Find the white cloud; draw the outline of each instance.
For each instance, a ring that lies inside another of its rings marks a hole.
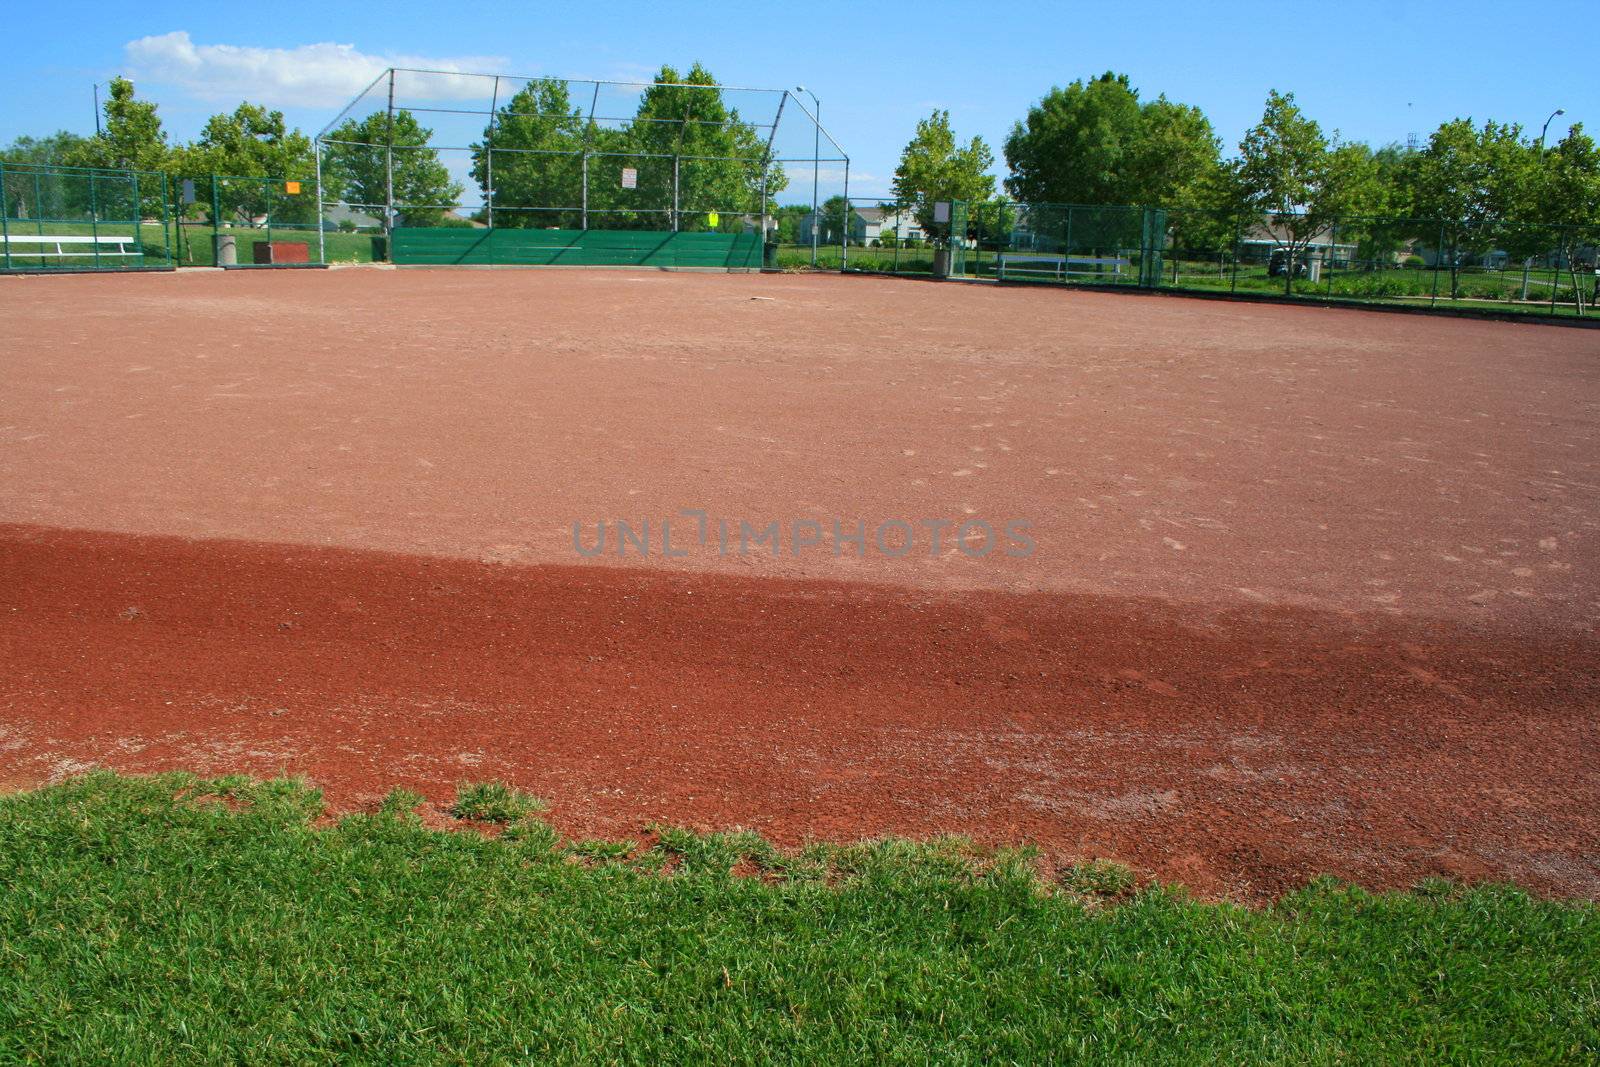
[[[337,107],[347,103],[389,67],[412,67],[444,72],[491,71],[505,68],[506,58],[491,56],[435,57],[366,54],[352,45],[327,42],[288,48],[268,48],[220,44],[195,44],[186,31],[139,38],[124,46],[135,77],[179,88],[200,99],[210,101],[243,100],[275,106]],[[404,90],[411,101],[468,99],[488,95],[489,80],[464,76],[409,77]]]

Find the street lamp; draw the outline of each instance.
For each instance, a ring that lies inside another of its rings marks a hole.
[[[1545,141],[1550,123],[1557,117],[1565,114],[1564,108],[1558,107],[1548,116],[1543,125],[1538,142],[1538,149],[1540,160],[1539,167],[1542,175],[1543,158],[1545,154]],[[1522,291],[1522,299],[1525,303],[1528,299],[1531,263],[1532,257],[1525,258]],[[1558,257],[1556,272],[1556,281],[1559,281],[1559,259]]]
[[[1541,133],[1538,143],[1541,156],[1543,155],[1546,135],[1550,123],[1554,118],[1565,114],[1564,108],[1556,108],[1545,121]]]
[[[808,94],[813,101],[814,108],[813,205],[811,235],[812,250],[811,261],[813,268],[817,267],[818,251],[818,235],[820,223],[820,211],[818,195],[819,160],[820,152],[820,103],[815,94],[803,86],[797,86],[795,92]]]

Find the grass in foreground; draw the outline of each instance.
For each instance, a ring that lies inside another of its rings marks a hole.
[[[509,819],[499,837],[431,831],[411,812],[419,798],[397,791],[379,812],[314,828],[321,797],[297,782],[95,775],[0,801],[0,1060],[295,1062],[336,1055],[359,1062],[494,1062],[586,1058],[668,1062],[686,1059],[1206,1061],[1585,1061],[1600,1054],[1600,908],[1538,901],[1513,888],[1431,886],[1413,894],[1377,894],[1322,882],[1262,910],[1198,903],[1171,889],[1136,890],[1127,871],[1094,864],[1044,886],[1020,853],[983,854],[957,841],[885,842],[781,854],[755,835],[655,831],[650,844],[560,841],[516,792],[464,788],[461,803],[484,801]]]

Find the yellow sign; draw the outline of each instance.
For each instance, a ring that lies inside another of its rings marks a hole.
[[[719,224],[719,214],[716,212],[711,212],[708,216],[708,222],[711,227],[717,227]]]
[[[291,195],[299,194],[301,191],[301,183],[298,181],[285,181],[285,193]]]

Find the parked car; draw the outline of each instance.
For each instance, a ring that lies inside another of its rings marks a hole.
[[[1268,273],[1270,277],[1282,277],[1288,271],[1291,257],[1288,248],[1278,248],[1271,251],[1268,266]],[[1293,258],[1294,277],[1306,277],[1309,272],[1307,259],[1302,255]]]

